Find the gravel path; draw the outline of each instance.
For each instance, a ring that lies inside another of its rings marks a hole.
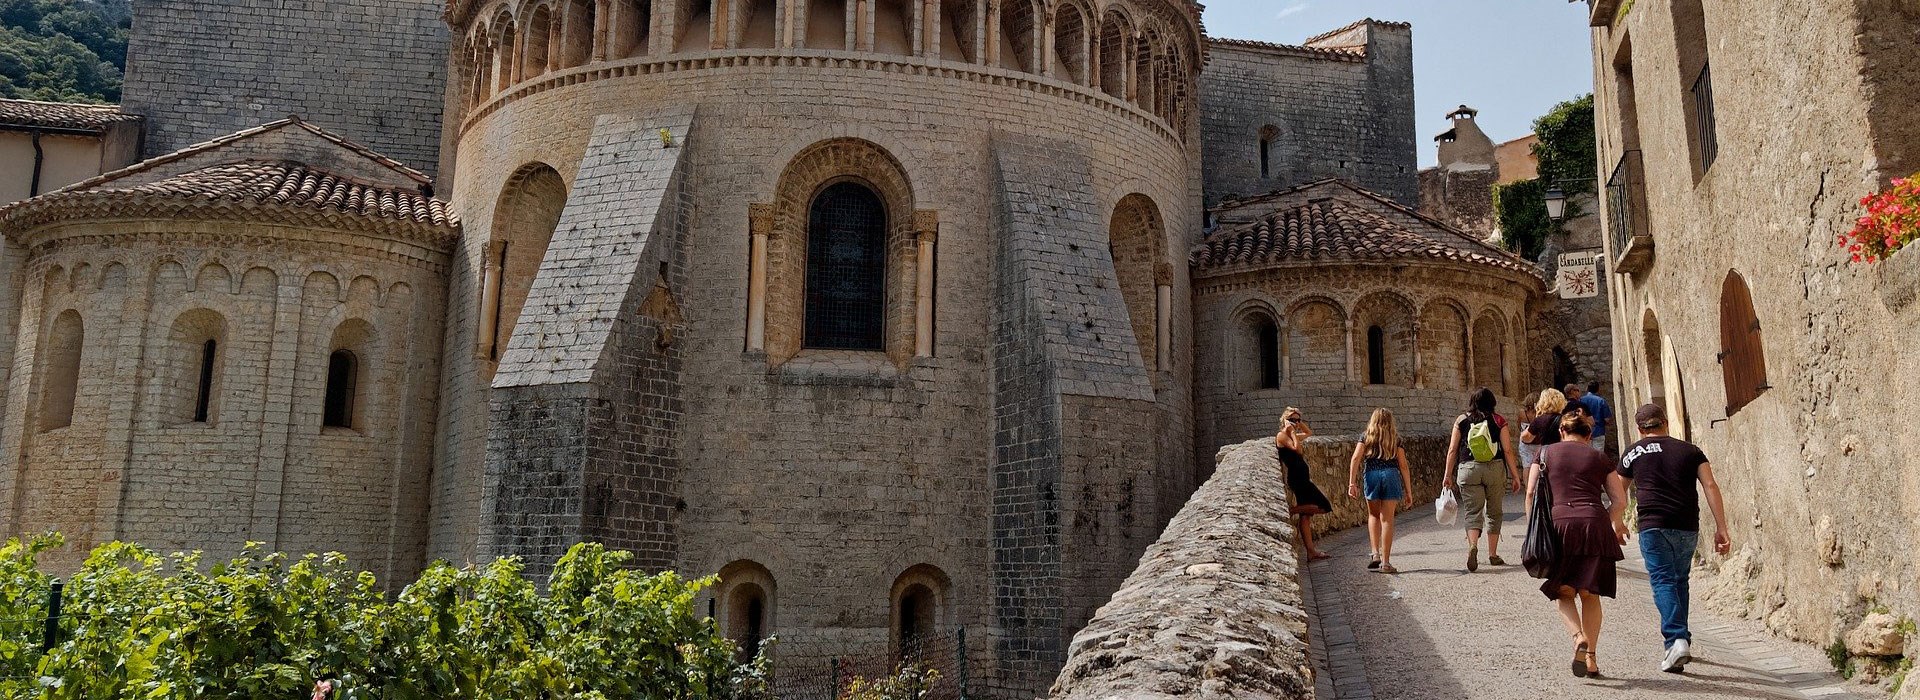
[[[1816,650],[1767,637],[1755,624],[1708,614],[1698,603],[1702,582],[1695,580],[1694,661],[1683,676],[1658,671],[1661,644],[1657,614],[1634,542],[1621,566],[1619,599],[1606,601],[1599,660],[1605,680],[1577,680],[1568,671],[1572,645],[1552,604],[1538,590],[1538,582],[1519,567],[1519,541],[1524,532],[1521,498],[1508,497],[1502,552],[1510,566],[1487,566],[1484,542],[1480,572],[1465,572],[1465,542],[1458,527],[1436,525],[1428,502],[1400,520],[1395,553],[1397,576],[1366,571],[1368,547],[1363,527],[1327,537],[1322,546],[1335,558],[1308,565],[1308,606],[1314,617],[1312,647],[1320,700],[1606,698],[1624,700],[1678,697],[1855,700]]]

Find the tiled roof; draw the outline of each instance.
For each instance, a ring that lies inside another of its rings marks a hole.
[[[1357,204],[1337,198],[1326,198],[1272,211],[1251,222],[1213,234],[1194,249],[1189,262],[1198,269],[1245,268],[1284,263],[1323,262],[1447,261],[1488,266],[1537,277],[1535,268],[1516,257],[1468,239],[1465,235],[1442,227],[1420,233]]]
[[[457,234],[458,221],[446,202],[412,191],[374,186],[291,161],[239,161],[205,167],[151,182],[120,187],[109,182],[90,187],[70,187],[0,209],[0,222],[11,231],[66,218],[125,216],[228,215],[246,211],[249,218],[315,222],[363,228],[423,231],[432,244],[445,245]]]
[[[1210,37],[1208,43],[1212,45],[1247,48],[1303,57],[1349,61],[1365,60],[1366,54],[1364,47],[1345,47],[1333,48],[1280,44],[1251,40]]]
[[[430,186],[434,179],[421,172],[358,143],[303,120],[297,116],[289,116],[284,118],[187,146],[176,151],[151,158],[121,169],[105,173],[63,188],[69,190],[90,189],[104,183],[218,149],[229,144],[290,126],[299,128],[360,156],[375,162],[414,182]]]
[[[1324,32],[1307,39],[1302,43],[1310,45],[1367,24],[1371,24],[1390,27],[1406,28],[1411,27],[1411,23],[1405,22],[1378,20],[1371,18],[1365,18],[1338,28]]]
[[[122,112],[117,105],[108,105],[50,102],[12,99],[0,99],[0,127],[57,129],[98,133],[118,123],[139,121],[142,117]]]

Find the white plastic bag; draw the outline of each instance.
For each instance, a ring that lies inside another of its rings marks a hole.
[[[1455,523],[1458,517],[1459,505],[1456,497],[1452,489],[1443,488],[1441,493],[1434,503],[1436,521],[1441,525],[1451,525]]]

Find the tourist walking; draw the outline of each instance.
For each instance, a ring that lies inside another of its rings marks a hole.
[[[1578,677],[1600,676],[1598,655],[1602,618],[1601,597],[1616,597],[1616,563],[1624,558],[1621,547],[1629,535],[1622,518],[1626,505],[1625,481],[1607,458],[1591,447],[1592,420],[1578,411],[1561,417],[1561,441],[1544,449],[1541,464],[1529,470],[1528,505],[1530,518],[1534,492],[1544,484],[1550,497],[1552,522],[1560,540],[1560,550],[1539,590],[1556,602],[1564,623],[1576,643],[1571,672]]]
[[[1520,412],[1516,418],[1521,431],[1520,438],[1517,444],[1517,450],[1520,464],[1529,467],[1537,461],[1539,446],[1528,443],[1525,439],[1526,430],[1538,415],[1536,407],[1542,392],[1534,392],[1529,394],[1522,400]]]
[[[1633,419],[1642,438],[1627,449],[1619,465],[1619,475],[1633,481],[1638,511],[1638,539],[1661,622],[1665,648],[1659,669],[1679,674],[1690,661],[1691,634],[1688,625],[1692,557],[1698,543],[1700,511],[1697,491],[1704,494],[1714,521],[1714,552],[1725,556],[1731,549],[1721,492],[1707,457],[1697,446],[1670,436],[1665,409],[1656,404],[1646,404],[1637,409]]]
[[[1534,459],[1528,462],[1527,467],[1538,465],[1538,456],[1546,447],[1561,442],[1560,423],[1562,416],[1568,409],[1568,401],[1561,391],[1549,388],[1540,392],[1535,407],[1535,415],[1522,430],[1521,443],[1535,446]]]
[[[1367,568],[1390,574],[1399,573],[1391,562],[1396,512],[1398,508],[1412,506],[1409,472],[1404,450],[1401,446],[1394,417],[1386,408],[1374,410],[1361,442],[1357,443],[1350,464],[1349,497],[1367,500],[1367,530],[1372,551]]]
[[[1304,456],[1304,441],[1314,434],[1297,407],[1287,407],[1283,412],[1283,420],[1275,439],[1279,460],[1285,467],[1287,484],[1295,499],[1290,513],[1298,517],[1298,528],[1304,548],[1310,560],[1323,560],[1331,557],[1316,548],[1313,539],[1311,519],[1314,515],[1330,513],[1332,509],[1330,501],[1312,481],[1310,468]]]
[[[1452,488],[1457,496],[1468,548],[1466,568],[1471,573],[1479,569],[1478,551],[1480,540],[1484,531],[1491,565],[1504,566],[1505,562],[1499,555],[1499,540],[1504,513],[1503,500],[1506,493],[1518,491],[1520,480],[1513,453],[1508,448],[1512,437],[1505,419],[1497,413],[1496,398],[1489,388],[1481,387],[1471,394],[1466,412],[1457,418],[1452,428],[1442,488]]]
[[[1563,390],[1570,407],[1582,410],[1593,422],[1594,426],[1591,444],[1596,450],[1606,452],[1606,437],[1613,418],[1613,413],[1609,404],[1594,392],[1598,390],[1599,382],[1591,382],[1585,389],[1576,384],[1567,384]]]

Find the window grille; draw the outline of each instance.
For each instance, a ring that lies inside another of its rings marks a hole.
[[[1717,138],[1710,64],[1704,64],[1691,89],[1691,97],[1694,103],[1695,121],[1694,126],[1699,147],[1700,169],[1703,173],[1711,167],[1717,157]]]
[[[874,191],[857,183],[843,182],[829,186],[817,195],[810,208],[807,246],[804,347],[828,349],[884,350],[884,330],[886,253],[885,246],[887,217],[884,205]]]

